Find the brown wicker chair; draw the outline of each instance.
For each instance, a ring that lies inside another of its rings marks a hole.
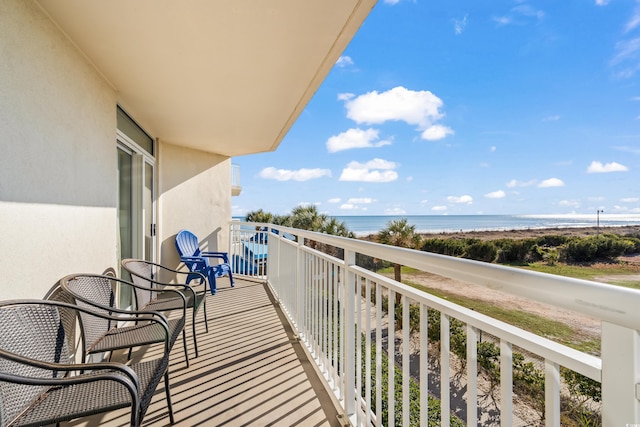
[[[131,407],[131,426],[140,425],[160,380],[164,377],[167,407],[172,424],[174,420],[170,396],[168,371],[169,355],[169,341],[167,332],[165,340],[165,351],[163,356],[130,365],[112,362],[86,363],[74,363],[74,329],[76,316],[93,316],[107,322],[118,322],[122,317],[98,313],[90,309],[54,300],[18,300],[0,302],[0,426],[41,426],[111,411],[122,408]]]
[[[136,292],[136,298],[138,306],[145,310],[170,311],[182,308],[182,299],[175,296],[174,292],[163,292],[172,289],[180,289],[186,299],[187,308],[191,309],[192,319],[192,331],[195,353],[195,357],[198,357],[198,352],[196,330],[196,316],[199,309],[203,308],[206,333],[208,330],[208,326],[206,309],[207,281],[205,276],[200,273],[178,271],[149,261],[138,259],[126,259],[121,262],[123,268],[130,273],[133,283],[137,285]],[[189,275],[192,279],[199,276],[204,287],[197,290],[193,287],[184,283]],[[159,281],[159,278],[176,277],[178,283],[168,283]],[[153,289],[152,293],[144,290],[145,289]]]
[[[117,308],[116,299],[116,289],[125,287],[136,288],[135,284],[111,276],[92,274],[71,274],[60,280],[60,287],[74,298],[76,304],[83,307],[88,307],[103,313],[129,317],[134,321],[126,323],[100,319],[80,313],[79,320],[85,338],[83,352],[84,356],[157,343],[164,342],[166,329],[169,334],[169,351],[180,334],[182,333],[185,357],[187,368],[189,364],[185,330],[186,300],[180,291],[172,291],[177,298],[182,298],[183,303],[181,315],[168,319],[160,312],[148,310],[133,310]],[[148,318],[155,318],[155,322],[149,322]]]

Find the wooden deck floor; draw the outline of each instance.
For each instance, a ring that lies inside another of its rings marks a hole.
[[[190,368],[186,367],[181,339],[174,345],[170,367],[170,386],[176,426],[340,426],[337,410],[299,344],[265,284],[238,279],[233,289],[224,277],[218,285],[218,295],[207,297],[207,312],[210,328],[206,334],[202,312],[198,313],[197,322],[199,357],[194,359],[190,320],[187,325],[187,336],[190,358]],[[165,398],[164,382],[161,382],[143,422],[144,426],[170,426]],[[129,411],[123,410],[83,420],[62,424],[68,426],[88,426],[92,425],[127,426],[129,421]],[[149,349],[145,357],[149,357]]]

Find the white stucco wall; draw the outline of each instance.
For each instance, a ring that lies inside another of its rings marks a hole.
[[[64,275],[76,272],[101,272],[108,267],[116,267],[116,227],[117,177],[115,139],[116,119],[116,94],[75,47],[42,12],[34,2],[23,0],[1,0],[0,5],[0,291],[0,299],[19,298],[41,298],[54,283]]]
[[[228,251],[229,241],[228,223],[231,219],[231,158],[161,142],[159,146],[158,162],[159,166],[158,202],[159,206],[159,229],[160,263],[176,268],[179,262],[175,246],[175,236],[181,229],[188,229],[198,236],[202,247],[212,251]]]

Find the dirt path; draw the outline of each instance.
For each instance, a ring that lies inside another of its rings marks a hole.
[[[406,274],[402,276],[408,281],[434,289],[446,291],[457,295],[482,301],[507,308],[520,310],[562,322],[575,330],[581,339],[596,338],[600,336],[600,321],[574,312],[534,301],[466,282],[459,281],[428,273],[418,273],[416,274]]]

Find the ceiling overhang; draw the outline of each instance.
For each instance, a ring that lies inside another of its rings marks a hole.
[[[169,143],[228,156],[236,156],[275,150],[329,72],[375,4],[377,0],[324,0],[320,1],[276,0],[261,1],[249,0],[217,1],[203,0],[120,0],[98,1],[76,0],[37,0],[41,7],[87,58],[117,93],[119,104],[154,137]]]

